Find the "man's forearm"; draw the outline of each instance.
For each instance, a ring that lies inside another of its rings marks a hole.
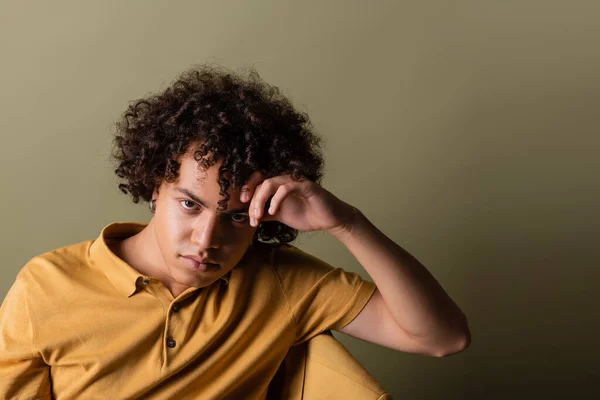
[[[352,216],[344,226],[329,232],[345,245],[371,277],[378,288],[390,312],[400,327],[408,334],[422,341],[438,345],[470,341],[470,334],[466,318],[462,311],[446,293],[441,286],[423,265],[414,257],[391,240],[378,229],[358,210],[354,208]]]

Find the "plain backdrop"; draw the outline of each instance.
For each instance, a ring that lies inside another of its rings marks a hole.
[[[279,87],[312,121],[325,140],[326,170],[325,187],[360,210],[393,240],[420,259],[467,314],[473,336],[471,347],[463,353],[440,359],[398,352],[340,334],[335,334],[397,399],[510,399],[590,398],[600,394],[598,362],[600,258],[598,254],[599,227],[600,5],[597,1],[156,1],[1,1],[0,6],[0,251],[0,299],[6,294],[20,268],[32,257],[53,248],[95,238],[103,227],[112,221],[147,221],[151,217],[145,204],[135,205],[119,191],[109,158],[114,123],[130,101],[165,88],[179,73],[196,63],[213,62],[233,69],[254,67],[266,81]],[[325,234],[301,235],[296,245],[337,266],[369,276],[340,243]]]

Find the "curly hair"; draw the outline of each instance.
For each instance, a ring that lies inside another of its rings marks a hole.
[[[295,181],[304,178],[320,183],[323,176],[323,161],[320,137],[314,133],[308,116],[304,113],[296,111],[289,100],[283,96],[278,88],[265,83],[253,68],[246,77],[223,68],[204,64],[195,66],[185,71],[164,91],[131,102],[116,124],[112,157],[117,162],[116,175],[125,181],[118,186],[122,192],[131,196],[133,202],[150,201],[154,189],[164,181],[171,183],[176,181],[180,167],[179,158],[194,146],[194,157],[201,168],[206,169],[220,161],[218,181],[223,199],[218,202],[220,211],[226,209],[229,198],[228,189],[240,189],[253,171],[259,171],[268,178],[288,173]],[[297,237],[298,231],[276,220],[260,223],[254,239],[276,245],[289,243]]]

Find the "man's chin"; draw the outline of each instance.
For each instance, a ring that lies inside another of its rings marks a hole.
[[[215,278],[207,279],[190,279],[189,277],[185,278],[178,280],[178,283],[185,286],[193,288],[202,288],[207,287],[214,283],[219,278],[213,279]]]
[[[223,275],[219,272],[214,271],[204,272],[200,272],[185,270],[179,273],[176,279],[177,282],[183,285],[189,286],[191,287],[200,288],[208,286],[219,279]]]

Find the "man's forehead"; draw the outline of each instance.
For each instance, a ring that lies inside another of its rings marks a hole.
[[[220,164],[218,163],[212,166],[207,169],[202,166],[200,162],[195,160],[193,157],[188,155],[188,156],[182,158],[180,162],[180,169],[179,174],[182,178],[187,179],[192,179],[199,183],[205,183],[209,178],[216,182],[218,177],[218,171]]]
[[[176,191],[187,195],[192,194],[197,198],[201,198],[206,202],[215,203],[223,198],[220,192],[221,188],[218,182],[218,176],[219,164],[216,164],[206,169],[199,165],[199,163],[193,159],[182,160],[179,176],[176,182],[172,186]],[[235,189],[230,187],[226,192],[231,196],[228,202],[230,207],[235,207],[242,204],[238,201],[240,189]],[[228,178],[229,174],[223,175]]]
[[[214,165],[207,170],[200,166],[196,167],[191,173],[195,184],[200,187],[214,187],[220,188],[218,177],[218,166]],[[224,173],[223,176],[225,179],[230,180],[232,176],[228,173]],[[232,187],[230,187],[228,191],[234,191],[239,190]]]

